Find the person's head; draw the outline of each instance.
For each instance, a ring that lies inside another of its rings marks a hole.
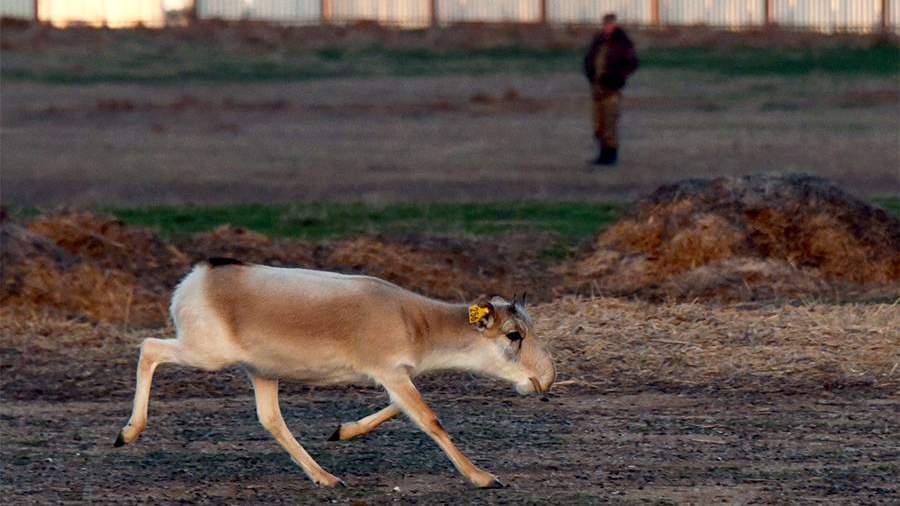
[[[617,17],[614,13],[607,13],[602,19],[602,29],[604,34],[609,35],[611,34],[618,28]]]

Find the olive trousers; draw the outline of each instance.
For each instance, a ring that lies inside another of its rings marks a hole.
[[[600,142],[601,146],[616,149],[619,147],[618,137],[617,133],[622,96],[619,91],[606,90],[595,85],[592,87],[593,107],[593,122],[595,138]]]

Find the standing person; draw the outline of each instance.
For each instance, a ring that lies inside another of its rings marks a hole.
[[[600,154],[593,163],[601,165],[616,164],[619,146],[617,128],[620,115],[621,91],[627,79],[638,67],[638,61],[633,43],[622,28],[617,23],[616,14],[608,14],[603,17],[602,31],[595,36],[584,59],[584,72],[591,85],[593,104],[594,134],[600,147]]]

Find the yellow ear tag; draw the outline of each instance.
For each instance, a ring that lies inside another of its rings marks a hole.
[[[490,313],[490,308],[478,305],[470,305],[468,312],[469,316],[468,318],[470,324],[474,324],[482,320],[486,316]]]

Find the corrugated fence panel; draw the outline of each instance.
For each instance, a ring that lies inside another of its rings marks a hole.
[[[321,0],[197,0],[197,16],[202,19],[251,20],[268,21],[278,23],[300,24],[315,23],[321,19]]]
[[[76,23],[97,25],[102,26],[105,15],[105,3],[92,0],[40,0],[38,6],[40,20],[58,26],[65,26]]]
[[[705,25],[717,27],[734,28],[763,25],[765,20],[764,5],[764,0],[660,0],[660,20],[663,25]]]
[[[782,26],[816,30],[825,32],[844,31],[870,31],[874,29],[880,29],[881,0],[780,0],[775,2],[773,22]]]
[[[826,32],[843,31],[866,32],[881,29],[882,0],[771,0],[773,23],[784,27]],[[150,26],[164,25],[164,0],[38,0],[38,9],[41,19],[61,27],[75,23],[114,26],[132,26],[139,23]],[[730,28],[758,26],[764,24],[765,0],[659,0],[661,26],[702,25]],[[320,22],[322,0],[197,0],[197,16],[202,19],[239,20],[243,19],[302,24]],[[362,20],[403,27],[424,27],[431,22],[431,0],[330,0],[332,21],[348,23]],[[540,20],[541,0],[436,0],[438,22],[536,22]],[[552,23],[578,23],[599,24],[604,14],[614,11],[625,24],[652,24],[652,0],[546,0],[548,21]],[[34,19],[34,0],[0,0],[0,16]],[[900,0],[887,0],[887,29],[900,33]]]
[[[615,13],[621,22],[631,24],[642,24],[649,25],[652,21],[652,13],[651,0],[548,0],[547,5],[548,20],[553,23],[592,24],[598,24],[602,22],[602,17],[608,13]]]
[[[105,25],[111,27],[127,27],[142,24],[146,26],[159,27],[165,25],[165,12],[163,0],[138,0],[129,2],[125,2],[118,0],[106,0],[105,5]]]
[[[320,0],[252,0],[248,2],[248,18],[254,20],[262,20],[283,23],[305,24],[318,22],[321,17],[321,4]]]
[[[41,21],[62,27],[77,24],[97,26],[122,27],[128,27],[140,24],[147,26],[159,27],[165,25],[165,13],[163,0],[132,0],[127,2],[119,0],[38,0],[38,13]]]
[[[439,21],[443,23],[470,22],[540,22],[540,0],[438,0],[438,13]]]
[[[34,0],[0,0],[0,17],[6,17],[28,19],[34,19]]]
[[[246,4],[243,0],[197,0],[197,18],[205,19],[239,20],[243,18]]]
[[[331,19],[336,22],[375,21],[382,24],[409,27],[421,27],[428,26],[431,21],[431,0],[331,0]]]
[[[888,3],[888,13],[887,18],[889,26],[893,27],[894,31],[900,31],[900,0],[890,0]]]

